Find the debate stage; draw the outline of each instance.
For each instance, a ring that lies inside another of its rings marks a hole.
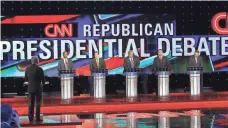
[[[228,108],[228,92],[205,92],[200,96],[196,97],[192,97],[189,93],[171,93],[169,97],[159,98],[154,94],[140,95],[133,101],[128,99],[123,95],[108,95],[105,101],[96,101],[93,97],[89,96],[75,96],[70,100],[61,100],[61,96],[53,96],[43,97],[43,104],[41,110],[42,115],[43,113],[43,122],[39,123],[34,122],[29,124],[27,116],[28,105],[27,98],[23,97],[17,98],[2,98],[2,103],[9,103],[17,111],[20,116],[21,124],[22,127],[47,127],[45,126],[54,127],[75,127],[76,125],[79,127],[84,126],[85,122],[82,115],[93,115],[99,113],[112,113],[116,114],[134,112],[134,113],[151,112],[159,113],[159,111],[178,111],[205,110],[227,110]],[[87,116],[90,119],[95,117]],[[228,114],[228,111],[227,111],[223,114]]]

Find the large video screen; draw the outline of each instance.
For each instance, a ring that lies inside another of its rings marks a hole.
[[[94,51],[98,51],[101,57],[104,58],[110,75],[115,74],[123,74],[123,69],[124,57],[128,57],[128,51],[133,48],[134,54],[140,58],[140,64],[139,68],[146,69],[143,71],[148,72],[157,54],[157,50],[162,48],[164,53],[169,59],[173,73],[186,73],[188,64],[189,57],[193,55],[195,50],[198,49],[203,59],[205,72],[222,71],[228,71],[228,35],[177,35],[177,27],[176,14],[74,14],[68,15],[38,15],[16,16],[7,16],[1,17],[1,29],[2,33],[0,47],[1,71],[1,77],[22,77],[27,66],[29,66],[31,57],[35,55],[39,57],[40,61],[39,65],[42,67],[46,75],[52,77],[57,76],[58,72],[57,70],[58,62],[61,58],[64,51],[69,51],[69,57],[73,62],[73,66],[76,75],[90,75],[89,66],[90,61],[94,56]],[[212,29],[220,30],[215,28],[217,22],[216,17],[211,17],[212,21]]]

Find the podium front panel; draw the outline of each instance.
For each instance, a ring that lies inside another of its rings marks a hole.
[[[101,99],[105,98],[105,89],[106,77],[105,75],[107,74],[103,73],[93,73],[94,85],[94,97],[97,98],[101,98]]]
[[[169,94],[169,72],[167,71],[160,71],[157,73],[158,77],[158,96],[168,96]]]
[[[73,97],[73,95],[74,87],[73,89],[74,83],[74,75],[72,74],[61,74],[61,98],[64,99],[69,99]]]
[[[200,95],[200,79],[201,75],[200,71],[192,71],[188,72],[190,73],[190,91],[191,95]]]
[[[126,96],[129,98],[133,97],[137,97],[137,92],[138,94],[137,89],[138,75],[138,73],[134,72],[127,72],[126,75]]]

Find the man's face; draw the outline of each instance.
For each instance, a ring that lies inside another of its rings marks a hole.
[[[163,51],[161,50],[158,51],[158,56],[163,56]]]
[[[194,56],[195,54],[195,57],[197,57],[199,56],[199,52],[195,52]]]
[[[133,51],[130,51],[129,53],[129,57],[133,57],[134,54]]]
[[[97,53],[95,53],[95,58],[98,59],[99,59],[99,54]]]
[[[68,54],[67,52],[64,52],[64,56],[63,54],[64,58],[67,58]]]

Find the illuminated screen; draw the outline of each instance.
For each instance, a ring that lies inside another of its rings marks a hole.
[[[89,66],[90,61],[93,57],[94,51],[99,51],[100,56],[105,59],[109,74],[123,74],[123,69],[124,57],[126,57],[129,49],[133,49],[135,54],[140,58],[140,64],[139,68],[145,69],[149,69],[152,64],[157,53],[157,50],[162,48],[164,53],[169,59],[173,73],[186,73],[189,59],[194,53],[195,49],[199,50],[203,59],[205,72],[220,71],[228,71],[228,39],[227,35],[176,35],[176,18],[175,14],[84,14],[82,15],[78,14],[72,15],[37,15],[5,17],[1,17],[1,28],[3,33],[8,36],[2,36],[0,47],[1,58],[1,77],[19,77],[24,76],[24,72],[26,68],[30,63],[31,56],[37,55],[40,59],[40,65],[48,76],[56,76],[58,73],[57,69],[58,63],[62,56],[62,54],[65,50],[69,51],[69,56],[73,62],[73,66],[76,75],[90,75]]]

